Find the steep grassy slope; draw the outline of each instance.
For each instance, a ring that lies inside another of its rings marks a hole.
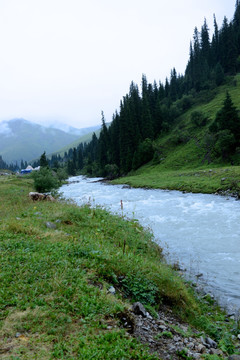
[[[171,133],[164,137],[160,137],[156,143],[156,148],[163,152],[162,153],[161,158],[165,158],[161,161],[162,168],[172,169],[185,168],[196,168],[210,164],[211,165],[219,165],[219,162],[209,151],[211,147],[211,135],[209,132],[209,127],[215,118],[216,114],[221,108],[227,92],[228,90],[235,106],[240,110],[240,73],[233,79],[229,79],[227,84],[216,89],[216,94],[212,100],[206,103],[200,103],[195,105],[176,120],[176,124]],[[206,125],[201,127],[193,124],[191,120],[191,114],[195,111],[201,111],[208,119]],[[236,160],[239,164],[240,157]]]
[[[200,192],[214,192],[222,189],[225,190],[229,189],[235,191],[240,191],[240,169],[238,165],[240,164],[240,155],[238,152],[233,158],[233,163],[220,161],[215,156],[212,150],[213,136],[209,131],[209,127],[215,118],[216,114],[221,108],[226,95],[226,91],[228,91],[235,106],[240,110],[240,73],[234,78],[229,78],[224,85],[216,89],[212,94],[208,93],[204,94],[205,97],[213,97],[211,100],[203,103],[200,99],[196,98],[196,103],[190,109],[177,119],[172,131],[166,135],[161,136],[154,144],[157,155],[152,162],[133,172],[129,176],[115,181],[115,183],[127,183],[133,186],[143,186],[159,188],[177,189],[182,190]],[[195,111],[201,111],[208,119],[204,126],[195,126],[191,119],[191,114]]]

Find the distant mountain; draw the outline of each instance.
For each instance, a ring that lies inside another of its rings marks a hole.
[[[58,155],[63,156],[66,151],[67,153],[69,149],[77,148],[80,143],[88,143],[92,140],[92,136],[94,132],[98,138],[100,134],[101,130],[101,125],[98,126],[95,126],[87,128],[79,129],[75,129],[81,131],[83,135],[79,137],[71,143],[67,145],[62,147],[53,153],[47,155],[50,157],[53,155]],[[109,127],[111,123],[109,122],[107,123],[106,124],[107,128]]]
[[[101,125],[99,125],[83,128],[76,128],[66,124],[58,122],[56,122],[52,124],[50,124],[50,126],[46,126],[48,127],[58,129],[59,129],[67,133],[81,137],[87,134],[89,134],[95,132],[101,128]]]
[[[57,151],[58,149],[71,143],[77,139],[79,135],[70,133],[54,128],[48,128],[44,126],[33,123],[24,119],[14,119],[7,121],[0,122],[0,154],[4,160],[9,163],[12,162],[20,162],[21,160],[28,161],[39,157],[43,152],[50,153]]]
[[[101,129],[100,125],[99,128],[95,131],[93,131],[89,132],[84,135],[79,137],[71,143],[65,146],[51,154],[47,154],[50,158],[52,154],[53,155],[58,155],[63,156],[65,152],[69,152],[68,151],[71,147],[73,150],[74,146],[76,149],[80,143],[88,143],[92,140],[92,136],[94,132],[95,132],[96,136],[99,137]],[[87,128],[90,129],[92,128]]]

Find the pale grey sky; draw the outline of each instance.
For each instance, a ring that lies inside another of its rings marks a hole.
[[[148,82],[159,81],[165,82],[165,78],[169,77],[171,68],[175,67],[178,73],[184,72],[189,56],[189,45],[195,25],[200,30],[206,16],[209,29],[213,30],[213,14],[215,13],[219,27],[221,27],[224,15],[231,21],[235,8],[236,0],[120,0],[0,0],[0,121],[18,117],[39,123],[60,121],[79,128],[95,125],[101,123],[101,110],[105,112],[106,121],[111,121],[112,115],[118,107],[121,99],[128,91],[131,80],[140,85],[143,72],[147,76]]]

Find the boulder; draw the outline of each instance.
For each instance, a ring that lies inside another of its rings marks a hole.
[[[108,292],[114,295],[116,293],[116,289],[112,286],[108,289]]]
[[[54,197],[53,196],[49,194],[48,196],[47,194],[45,200],[50,201],[55,201]]]
[[[216,349],[217,347],[217,343],[209,337],[205,337],[207,338],[205,340],[208,345],[212,348]]]
[[[40,201],[44,200],[49,201],[53,201],[55,200],[49,193],[48,195],[46,194],[41,193],[37,192],[30,192],[29,194],[29,198],[34,201]]]
[[[55,223],[50,222],[46,222],[45,224],[47,228],[52,229],[56,229],[57,227]]]
[[[132,306],[132,310],[134,314],[138,315],[142,315],[143,317],[147,317],[147,312],[143,305],[139,302],[135,302]]]
[[[234,354],[232,356],[231,354],[228,358],[228,360],[240,360],[240,355]]]
[[[30,199],[34,201],[40,201],[45,199],[45,194],[40,193],[36,192],[30,192],[29,195]]]

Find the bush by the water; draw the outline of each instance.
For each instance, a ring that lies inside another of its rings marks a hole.
[[[39,170],[41,171],[34,171],[32,174],[32,175],[34,182],[34,187],[36,191],[41,192],[48,192],[59,187],[59,181],[57,177],[53,175],[53,171],[46,167],[44,167]]]

